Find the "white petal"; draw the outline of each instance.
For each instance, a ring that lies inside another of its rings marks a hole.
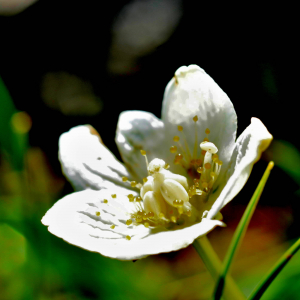
[[[197,115],[198,148],[200,143],[206,136],[205,132],[206,128],[210,128],[210,133],[208,137],[210,142],[214,143],[219,150],[218,154],[225,168],[230,158],[236,137],[237,119],[236,113],[230,99],[208,74],[202,69],[194,64],[187,67],[185,65],[177,70],[174,77],[168,84],[165,91],[162,110],[162,118],[171,143],[174,135],[180,135],[177,130],[177,125],[183,126],[183,131],[186,136],[191,152],[193,151],[195,136],[195,123],[192,118]],[[198,149],[198,154],[200,153],[200,149]]]
[[[208,218],[213,218],[217,213],[223,207],[237,195],[244,185],[250,175],[254,163],[258,161],[262,153],[269,145],[273,137],[272,136],[260,120],[256,118],[252,118],[251,123],[238,138],[235,145],[227,172],[225,175],[224,181],[216,193],[210,196],[209,201],[213,201],[217,198],[208,214]]]
[[[144,156],[140,152],[141,148],[147,152],[147,157],[149,162],[153,159],[158,157],[164,159],[167,148],[163,146],[165,137],[164,130],[164,126],[163,122],[150,113],[139,111],[127,111],[121,113],[119,119],[117,127],[116,142],[123,160],[127,164],[129,171],[140,179],[147,176],[147,170]]]
[[[59,140],[59,158],[62,165],[62,169],[67,178],[68,178],[76,190],[82,190],[88,188],[96,189],[109,188],[113,189],[116,185],[116,191],[120,189],[124,186],[127,187],[122,181],[122,176],[131,177],[125,168],[101,142],[101,139],[94,128],[90,126],[78,126],[73,128],[68,132],[62,134]]]
[[[216,226],[223,226],[222,221],[205,219],[201,222],[186,228],[170,231],[162,231],[149,229],[142,226],[129,226],[123,225],[126,217],[126,213],[122,212],[124,206],[126,210],[130,210],[131,204],[125,196],[118,195],[116,199],[108,199],[108,203],[112,202],[111,206],[104,206],[108,204],[103,203],[103,198],[109,198],[110,194],[108,190],[95,191],[91,190],[86,190],[68,195],[57,202],[46,214],[42,220],[42,223],[47,226],[49,231],[53,234],[63,239],[69,243],[90,251],[97,252],[105,256],[122,260],[130,260],[139,259],[154,254],[165,252],[175,251],[188,246],[198,237],[206,234]],[[117,223],[114,229],[110,229],[111,223]],[[95,211],[100,211],[100,217],[94,215]],[[130,242],[124,238],[127,235],[131,236]]]

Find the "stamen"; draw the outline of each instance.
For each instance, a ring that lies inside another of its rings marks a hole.
[[[108,201],[109,200],[105,199],[104,198],[103,203],[108,203]]]
[[[123,178],[122,176],[122,181],[125,182],[129,181],[128,180],[128,178],[124,176]]]
[[[198,145],[198,139],[197,128],[197,124],[196,124],[198,120],[198,116],[197,115],[193,117],[193,121],[195,122],[195,139],[194,143],[193,158],[196,158],[197,157]]]
[[[128,240],[131,240],[131,238],[128,234],[125,238]]]
[[[181,131],[179,132],[183,131],[183,127],[179,125],[178,125],[177,129],[179,130],[177,131]]]
[[[182,154],[181,154],[177,154],[175,157],[174,164],[180,164],[181,160],[182,162],[183,156]]]
[[[149,228],[150,224],[147,222],[145,222],[144,225],[146,228]]]
[[[117,195],[116,194],[112,194],[111,197],[113,198],[117,198]]]
[[[129,218],[126,222],[126,226],[127,224],[128,226],[132,224],[132,220],[130,219]]]
[[[205,133],[208,135],[210,132],[209,128],[206,128]]]
[[[143,177],[143,181],[145,184],[148,180],[146,176],[144,179]]]
[[[115,227],[114,223],[113,225],[110,226],[111,229],[114,229]]]
[[[100,216],[100,212],[98,211],[94,214],[96,214],[96,216]]]
[[[211,169],[211,164],[210,163],[206,163],[204,166],[206,170],[207,168],[207,170]]]
[[[178,142],[180,140],[179,136],[174,136],[173,139],[173,141]]]
[[[134,200],[134,196],[131,194],[130,193],[127,197],[129,198],[129,202],[133,202]]]
[[[137,183],[136,181],[131,181],[130,185],[132,186],[130,187],[134,187],[138,184]]]
[[[175,146],[171,146],[170,149],[171,154],[172,153],[176,153],[177,151],[177,147]]]
[[[148,161],[146,154],[146,151],[144,150],[140,150],[141,153],[145,158],[146,165],[147,171],[148,169],[148,164],[149,166]],[[149,175],[149,171],[148,171],[148,175]]]
[[[147,216],[148,214],[148,218],[153,218],[154,216],[154,212],[150,211],[151,212],[148,212]]]

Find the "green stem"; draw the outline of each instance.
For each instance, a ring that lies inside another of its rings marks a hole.
[[[298,239],[282,256],[276,263],[274,266],[262,280],[255,289],[249,297],[248,299],[251,300],[257,300],[261,298],[261,297],[268,287],[284,267],[293,256],[300,248],[300,239]]]
[[[226,276],[228,272],[235,255],[239,247],[243,240],[244,236],[257,205],[271,171],[275,163],[270,162],[267,167],[246,209],[236,229],[228,250],[224,259],[223,264],[218,281],[217,280],[216,288],[214,294],[214,299],[216,300],[220,299],[225,285],[225,281],[227,282]]]
[[[215,252],[207,237],[208,236],[203,236],[194,241],[193,245],[199,255],[202,259],[208,270],[211,274],[214,279],[217,280],[221,270],[222,264],[219,258]],[[226,286],[224,290],[224,298],[228,300],[245,300],[246,298],[235,283],[232,277],[228,276],[227,279]]]

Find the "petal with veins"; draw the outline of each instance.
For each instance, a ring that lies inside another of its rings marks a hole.
[[[99,253],[105,256],[122,260],[133,260],[142,258],[149,255],[174,251],[187,247],[198,237],[206,234],[217,226],[225,226],[220,220],[211,220],[205,219],[200,223],[185,228],[174,230],[162,230],[145,228],[144,226],[123,226],[116,224],[115,228],[111,229],[110,225],[113,220],[113,204],[111,212],[106,212],[104,208],[100,207],[101,199],[109,197],[111,191],[105,190],[98,191],[86,190],[68,195],[57,202],[46,214],[42,219],[42,223],[47,226],[49,231],[53,234],[63,239],[69,243],[90,251]],[[123,196],[118,195],[117,199],[122,204],[131,205]],[[96,208],[100,213],[99,218],[91,214]],[[127,235],[131,236],[130,242],[123,237]],[[120,212],[116,208],[116,215]],[[107,214],[111,216],[104,217]]]
[[[193,151],[195,136],[195,123],[192,118],[197,115],[198,141],[201,142],[206,136],[205,129],[210,128],[209,141],[215,144],[219,150],[218,154],[223,163],[223,169],[225,169],[230,158],[236,137],[237,121],[236,113],[232,104],[229,98],[210,76],[202,69],[194,64],[187,67],[185,65],[177,70],[174,77],[168,84],[165,91],[162,109],[162,119],[164,122],[166,130],[171,138],[178,134],[177,125],[183,126],[184,134],[186,135],[189,148]]]
[[[61,135],[59,142],[59,156],[64,174],[70,181],[76,190],[82,190],[87,188],[91,188],[97,190],[104,188],[109,188],[118,190],[122,190],[122,187],[126,187],[129,186],[122,181],[122,176],[130,177],[130,176],[126,169],[105,146],[101,143],[101,139],[94,128],[90,126],[78,126],[73,128],[69,131]]]
[[[208,214],[208,218],[213,218],[217,213],[223,207],[237,195],[244,185],[249,177],[254,163],[258,161],[262,153],[269,145],[273,137],[272,136],[260,120],[256,118],[252,118],[251,123],[237,139],[225,177],[219,189],[215,194],[211,195],[209,200],[212,204],[216,200]]]
[[[147,176],[147,171],[145,162],[145,158],[141,155],[140,150],[146,150],[149,161],[157,157],[164,159],[166,155],[167,150],[165,147],[161,147],[161,144],[164,143],[165,135],[163,122],[154,116],[153,114],[141,111],[127,111],[120,114],[120,115],[117,127],[116,138],[116,142],[123,160],[127,165],[131,172],[139,179]]]

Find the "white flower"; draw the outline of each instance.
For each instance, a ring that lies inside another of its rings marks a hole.
[[[132,260],[159,253],[173,251],[186,247],[201,235],[205,235],[217,225],[222,226],[220,211],[242,188],[249,176],[253,166],[273,138],[259,119],[252,118],[251,123],[236,141],[237,117],[231,101],[209,75],[196,65],[179,68],[165,90],[162,112],[162,121],[149,113],[138,111],[123,112],[120,116],[117,128],[116,141],[126,166],[125,168],[102,143],[96,131],[91,126],[77,126],[61,136],[59,153],[64,173],[78,191],[59,200],[46,214],[42,220],[50,232],[70,243],[105,256],[122,260]]]

